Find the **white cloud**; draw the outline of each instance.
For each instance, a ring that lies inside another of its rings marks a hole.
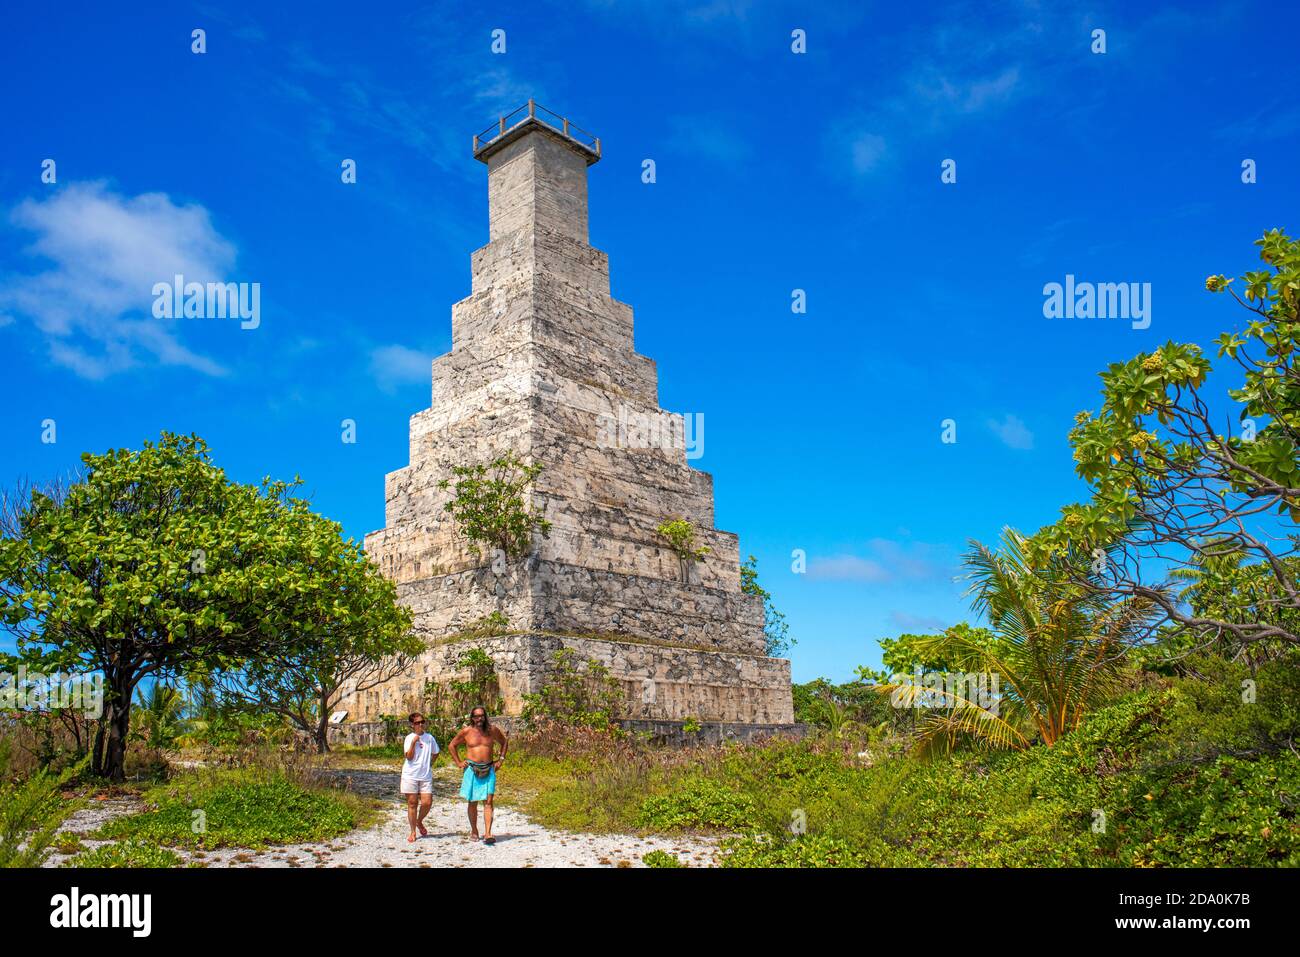
[[[826,580],[857,581],[877,583],[891,580],[888,571],[880,563],[870,559],[852,555],[840,555],[826,558],[813,558],[810,563],[807,575],[810,580]]]
[[[906,631],[914,633],[937,633],[948,627],[948,622],[942,619],[930,616],[912,614],[907,612],[895,610],[891,612],[889,617],[892,624]]]
[[[880,135],[869,133],[861,133],[854,137],[851,143],[851,162],[854,170],[857,174],[861,175],[871,172],[879,163],[885,154],[886,146],[885,140]]]
[[[422,382],[431,382],[431,358],[428,354],[397,344],[373,348],[370,353],[370,372],[382,390],[391,393],[400,385]]]
[[[1034,444],[1034,437],[1023,421],[1013,414],[1007,414],[1001,421],[989,420],[987,425],[1005,445],[1013,449],[1022,450],[1032,449]]]
[[[1015,94],[1020,78],[1019,67],[1011,66],[991,75],[963,78],[937,72],[929,73],[916,87],[921,96],[948,110],[961,114],[974,114],[1008,101]]]
[[[26,200],[10,213],[12,224],[36,237],[26,251],[49,262],[43,272],[7,277],[0,289],[0,309],[31,322],[44,337],[52,360],[85,377],[98,379],[148,362],[187,367],[211,375],[225,374],[221,365],[186,348],[176,337],[177,321],[152,318],[153,285],[183,274],[187,282],[224,282],[235,260],[236,248],[216,232],[206,209],[198,205],[176,205],[163,193],[147,193],[132,197],[118,195],[99,182],[63,185],[44,200]]]
[[[873,583],[892,583],[902,581],[937,580],[947,574],[942,563],[936,558],[934,547],[920,543],[902,542],[877,538],[867,542],[864,555],[844,554],[821,558],[815,557],[810,560],[807,575],[810,580],[831,580]]]

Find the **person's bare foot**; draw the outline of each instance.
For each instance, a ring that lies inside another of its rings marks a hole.
[[[480,840],[480,834],[476,831],[472,831],[469,840],[476,842]]]
[[[421,837],[428,837],[428,831],[422,822],[417,824],[418,831]]]
[[[408,836],[408,843],[414,843],[417,839],[416,833],[413,829]]]

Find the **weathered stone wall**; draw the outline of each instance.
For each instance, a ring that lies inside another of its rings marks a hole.
[[[468,648],[479,647],[494,660],[506,714],[515,715],[522,711],[524,695],[541,691],[551,671],[556,651],[567,647],[582,661],[592,660],[607,667],[624,691],[620,717],[642,720],[682,720],[688,717],[710,722],[785,725],[793,723],[788,660],[698,649],[549,634],[518,634],[437,644],[423,655],[405,675],[376,689],[346,696],[338,707],[349,711],[349,722],[376,720],[382,714],[403,714],[423,706],[422,691],[427,680],[446,682],[468,676],[455,662]]]
[[[800,739],[807,735],[808,725],[799,724],[764,725],[745,723],[699,722],[697,728],[686,730],[684,721],[626,719],[617,723],[623,729],[634,734],[647,736],[651,744],[681,747],[749,742],[770,738]],[[330,727],[329,739],[332,746],[342,745],[364,747],[384,745],[384,728],[382,722],[362,722]],[[521,731],[521,723],[513,716],[493,716],[493,723],[501,727],[508,737]],[[443,747],[448,742],[439,742]]]

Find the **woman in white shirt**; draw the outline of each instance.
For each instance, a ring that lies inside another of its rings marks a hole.
[[[427,836],[428,832],[422,822],[431,809],[432,795],[432,762],[439,752],[439,747],[434,736],[425,732],[426,721],[422,714],[414,712],[408,716],[412,730],[404,740],[403,751],[404,758],[401,777],[401,792],[406,798],[410,830],[407,842],[414,842],[417,838],[417,829],[420,836]]]

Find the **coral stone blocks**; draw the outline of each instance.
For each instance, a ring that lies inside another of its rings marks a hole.
[[[475,154],[488,166],[490,243],[473,254],[471,295],[452,307],[453,350],[433,362],[431,406],[411,417],[409,464],[386,477],[386,527],[367,536],[366,549],[395,583],[432,649],[405,675],[349,704],[355,721],[403,711],[429,677],[447,678],[457,654],[447,640],[494,611],[507,616],[511,634],[475,642],[494,656],[509,713],[544,680],[549,654],[564,645],[608,665],[625,687],[627,718],[716,721],[780,725],[792,722],[789,662],[765,657],[762,600],[741,591],[737,536],[713,528],[712,479],[688,465],[684,447],[626,447],[608,425],[631,415],[659,416],[655,363],[634,351],[632,309],[610,297],[608,257],[588,244],[586,168],[597,159],[593,151],[536,119],[526,119]],[[454,492],[438,488],[455,466],[485,463],[508,452],[545,467],[526,495],[553,526],[525,558],[497,561],[459,534],[445,506]],[[708,555],[684,566],[655,529],[674,517],[689,520]]]

